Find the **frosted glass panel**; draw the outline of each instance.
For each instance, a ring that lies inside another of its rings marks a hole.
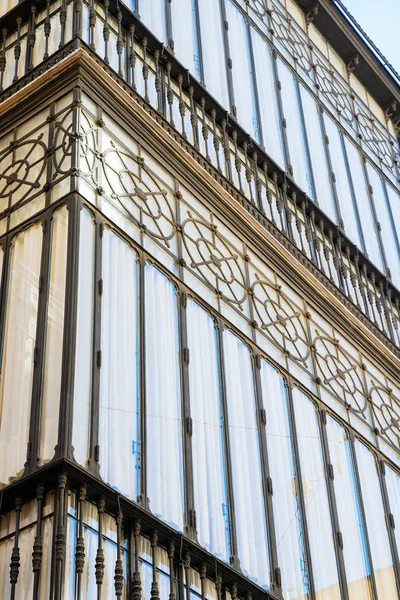
[[[188,344],[190,351],[189,376],[191,415],[193,422],[193,435],[192,439],[193,457],[194,489],[198,537],[200,544],[217,556],[228,562],[230,553],[229,542],[228,504],[226,490],[222,415],[219,382],[219,371],[215,325],[213,319],[195,302],[189,301],[187,309]]]
[[[276,161],[278,165],[285,169],[285,162],[281,129],[281,120],[279,112],[276,87],[275,85],[271,53],[269,47],[255,29],[251,28],[254,57],[261,116],[263,144],[268,154]]]
[[[253,89],[253,76],[250,58],[249,41],[246,21],[244,17],[230,0],[226,2],[227,19],[229,24],[229,32],[230,53],[232,61],[232,68],[235,104],[237,111],[237,117],[239,121],[255,140],[259,141],[259,127],[256,113]]]
[[[360,153],[352,143],[345,137],[345,143],[354,190],[357,202],[360,219],[366,246],[366,251],[370,259],[376,266],[382,270],[383,266],[382,258],[379,247],[375,222],[372,211],[370,200],[368,196],[365,177],[361,161]]]
[[[305,138],[299,108],[297,86],[291,72],[282,61],[278,59],[278,66],[279,78],[281,82],[281,90],[284,116],[287,124],[286,131],[289,146],[290,162],[293,168],[293,177],[297,184],[312,198],[314,197],[311,174],[306,153]]]
[[[21,475],[25,462],[29,428],[34,354],[36,331],[42,239],[42,224],[36,224],[14,238],[10,260],[10,277],[8,287],[7,313],[5,326],[2,367],[0,381],[0,483],[6,485],[11,477]]]
[[[326,131],[329,141],[329,151],[336,183],[336,189],[342,218],[344,222],[344,228],[346,233],[352,241],[362,249],[357,223],[355,210],[352,197],[350,185],[348,179],[347,170],[343,152],[341,136],[334,122],[324,112],[324,120]]]
[[[330,176],[323,139],[320,119],[316,103],[310,93],[302,86],[300,86],[305,122],[307,133],[317,197],[316,199],[319,205],[326,214],[335,222],[337,222],[337,217],[332,190],[330,182]]]
[[[40,459],[45,462],[53,457],[58,437],[62,360],[64,321],[65,287],[67,259],[68,223],[68,209],[64,207],[54,213],[52,229],[52,246],[50,270],[50,283],[48,305],[43,395],[41,421],[40,450]]]
[[[393,469],[386,465],[386,482],[388,493],[389,498],[390,510],[394,517],[395,529],[394,529],[398,552],[400,552],[400,477]]]
[[[383,183],[376,170],[368,160],[366,164],[370,183],[373,189],[373,197],[378,220],[381,227],[381,237],[384,247],[386,260],[391,272],[392,279],[396,286],[400,289],[400,265],[399,256],[392,220],[384,190]],[[400,232],[400,223],[397,223]],[[396,222],[394,222],[394,226],[396,226]]]
[[[198,0],[200,27],[202,34],[202,50],[204,77],[205,82],[208,92],[218,100],[225,108],[229,107],[229,102],[226,71],[226,65],[225,54],[222,31],[222,22],[220,8],[220,3],[213,0]]]
[[[224,349],[224,361],[226,377],[226,388],[228,412],[230,446],[232,461],[233,486],[238,544],[238,552],[242,571],[251,579],[264,588],[268,587],[270,582],[265,513],[264,509],[260,453],[252,370],[249,349],[240,340],[229,331],[223,333]]]
[[[73,433],[72,442],[74,449],[74,457],[80,464],[85,465],[88,458],[90,419],[93,349],[92,345],[93,327],[94,275],[95,230],[92,214],[87,209],[82,209],[81,214],[79,257],[78,293],[77,302],[77,329],[75,375],[73,421]]]
[[[166,13],[165,0],[139,0],[139,5],[138,9],[141,19],[151,32],[162,42],[167,42],[166,25]]]
[[[198,43],[196,25],[195,4],[195,0],[173,0],[171,3],[172,25],[173,30],[174,50],[177,59],[199,80],[201,80]]]
[[[367,555],[365,533],[362,521],[358,495],[356,489],[350,448],[345,431],[338,422],[328,416],[327,421],[327,430],[330,458],[334,471],[334,483],[340,530],[343,538],[343,551],[349,595],[350,600],[369,600],[373,597],[370,576],[370,567]]]
[[[278,563],[281,567],[283,597],[292,600],[302,600],[308,598],[309,585],[304,546],[303,542],[304,538],[300,512],[300,505],[298,495],[290,429],[286,393],[282,376],[268,363],[262,360],[261,377],[263,403],[266,410],[266,425],[267,447],[271,477],[273,482],[273,505],[278,556]]]
[[[100,475],[115,489],[136,501],[138,493],[139,458],[138,417],[138,329],[137,318],[138,294],[136,254],[134,250],[115,234],[106,229],[103,235],[103,251],[102,274],[103,281],[101,336],[102,364],[100,386],[99,434],[100,456]]]
[[[329,506],[319,429],[315,406],[297,387],[293,389],[293,399],[299,452],[302,483],[306,513],[316,596],[317,600],[340,600],[340,592]]]
[[[148,265],[145,272],[146,372],[147,434],[147,483],[151,512],[181,532],[183,528],[183,505],[184,501],[182,451],[181,397],[180,382],[178,317],[176,289],[166,276],[152,266]]]
[[[388,598],[396,598],[397,595],[393,564],[387,531],[384,510],[379,482],[376,467],[374,455],[360,442],[356,440],[355,444],[363,498],[368,532],[370,543],[373,567],[378,595],[379,600],[385,600]]]

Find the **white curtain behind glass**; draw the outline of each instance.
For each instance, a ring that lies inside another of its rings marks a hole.
[[[350,600],[368,600],[372,599],[372,594],[365,543],[365,535],[363,529],[359,504],[356,492],[349,443],[346,438],[345,431],[338,422],[328,416],[327,421],[327,431],[329,447],[330,459],[334,469],[334,483],[336,494],[336,502],[338,511],[339,525],[343,538],[343,551],[346,569],[346,576]]]
[[[232,2],[229,0],[226,3],[227,18],[229,25],[229,48],[232,61],[232,68],[235,102],[237,110],[237,117],[239,121],[255,140],[259,142],[259,126],[256,113],[252,79],[253,77],[250,58],[249,41],[246,22],[243,16]]]
[[[283,148],[283,142],[281,132],[281,120],[278,105],[277,93],[274,76],[271,52],[268,45],[253,27],[251,27],[251,32],[254,56],[261,115],[262,127],[263,143],[268,154],[285,170],[286,166]]]
[[[163,42],[167,43],[166,24],[166,15],[165,0],[140,0],[139,7],[139,12],[141,19],[151,32],[155,34],[158,39]]]
[[[91,397],[92,363],[93,308],[94,296],[94,267],[95,229],[92,215],[87,209],[82,209],[81,214],[79,249],[79,265],[77,311],[75,375],[72,444],[74,448],[74,457],[80,464],[85,465],[88,458],[89,432]]]
[[[316,414],[315,405],[298,388],[294,388],[293,395],[302,482],[304,496],[316,596],[316,600],[340,600],[340,592],[329,506],[319,430]]]
[[[181,406],[178,321],[176,288],[160,271],[148,264],[145,271],[146,374],[147,434],[147,485],[151,511],[173,527],[181,531],[183,527],[183,504],[184,500],[183,483]]]
[[[67,256],[68,214],[67,208],[63,207],[55,213],[53,218],[52,241],[50,272],[50,283],[48,305],[45,360],[43,396],[42,405],[40,441],[40,458],[44,463],[53,457],[58,435],[59,413],[61,386],[61,376],[64,320],[65,286]]]
[[[118,236],[106,228],[103,235],[103,253],[102,274],[103,282],[101,336],[102,362],[100,385],[99,437],[100,453],[100,474],[111,486],[135,501],[138,494],[139,447],[138,434],[138,387],[137,383],[138,341],[137,310],[138,312],[137,259],[135,251]]]
[[[202,34],[202,52],[204,76],[205,82],[207,89],[225,108],[229,108],[229,100],[227,82],[225,53],[222,32],[222,24],[220,8],[220,3],[215,0],[198,0],[200,27]]]
[[[189,375],[191,414],[193,425],[192,450],[193,456],[194,490],[198,537],[200,544],[213,554],[226,561],[229,559],[229,529],[226,488],[221,405],[219,383],[219,371],[215,328],[213,319],[195,302],[188,301],[187,312],[188,346],[190,351]]]
[[[357,459],[367,527],[370,542],[371,554],[375,579],[379,600],[385,600],[391,598],[396,598],[397,594],[396,589],[396,584],[390,547],[383,504],[374,455],[362,443],[357,440],[355,443]]]
[[[269,563],[265,513],[263,501],[263,495],[259,440],[258,435],[252,370],[249,349],[235,336],[229,330],[223,333],[224,349],[224,361],[226,380],[226,388],[234,497],[239,557],[242,571],[251,579],[264,588],[269,586]]]
[[[189,69],[194,76],[199,80],[201,79],[200,69],[199,54],[196,25],[195,6],[194,0],[173,0],[171,4],[172,26],[174,45],[174,51],[177,58],[185,67]]]
[[[29,427],[33,368],[33,357],[35,344],[42,237],[42,228],[40,224],[36,224],[18,235],[13,241],[10,264],[10,277],[8,289],[7,314],[5,327],[3,357],[0,384],[0,482],[8,485],[10,477],[21,474],[26,458]]]
[[[287,408],[287,401],[282,376],[268,363],[262,360],[261,377],[263,400],[267,415],[266,424],[267,446],[271,476],[274,488],[273,503],[278,555],[278,561],[282,571],[282,588],[284,597],[292,600],[308,598],[308,576],[303,542],[302,525],[300,518],[300,507],[295,482],[295,474],[293,459],[292,445]]]
[[[389,498],[390,510],[394,517],[395,525],[395,535],[397,544],[397,548],[400,553],[400,477],[393,469],[386,465],[386,481],[388,493]]]

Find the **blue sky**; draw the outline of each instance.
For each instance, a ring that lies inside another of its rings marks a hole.
[[[400,74],[400,0],[342,0],[345,5],[363,29],[393,66]]]

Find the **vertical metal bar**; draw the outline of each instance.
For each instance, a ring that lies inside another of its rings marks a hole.
[[[16,586],[18,581],[20,565],[20,550],[19,545],[20,523],[20,519],[22,507],[22,499],[18,496],[15,501],[15,529],[14,544],[11,556],[10,567],[10,583],[11,585],[10,600],[15,600],[16,590]]]
[[[61,600],[63,596],[63,588],[64,572],[66,553],[66,528],[65,523],[66,519],[65,500],[65,493],[67,481],[67,477],[66,473],[62,473],[58,479],[57,502],[57,517],[55,525],[56,530],[55,541],[55,568],[54,591],[54,600]]]
[[[139,385],[140,395],[139,408],[140,430],[140,486],[138,502],[145,508],[149,508],[149,501],[147,493],[147,407],[146,395],[147,393],[146,378],[146,326],[145,322],[146,306],[145,272],[146,262],[144,254],[140,253],[139,258],[139,358]]]
[[[196,539],[196,522],[194,500],[194,494],[192,440],[192,423],[190,405],[189,372],[189,354],[187,328],[187,323],[186,304],[187,300],[185,291],[180,291],[179,296],[179,316],[181,372],[182,405],[183,447],[185,486],[185,528],[188,536],[192,539]]]
[[[151,540],[152,562],[152,574],[151,595],[150,600],[159,600],[160,595],[159,590],[158,578],[157,574],[158,556],[157,548],[158,542],[158,535],[156,531],[152,535]]]
[[[174,565],[175,547],[173,543],[174,542],[170,542],[168,549],[169,566],[170,574],[170,585],[169,600],[176,600],[175,586],[174,577]]]
[[[116,598],[121,598],[123,593],[124,575],[123,562],[121,556],[121,544],[122,522],[123,516],[119,506],[119,510],[116,516],[117,534],[117,554],[114,572],[114,578],[115,594]],[[119,502],[119,495],[118,497],[118,504]]]
[[[203,44],[201,28],[199,9],[199,0],[194,0],[195,25],[196,29],[197,45],[199,64],[200,78],[202,83],[204,84],[204,72],[203,49]]]
[[[343,552],[343,546],[338,541],[342,539],[336,501],[335,490],[333,480],[333,466],[331,463],[328,439],[326,428],[326,411],[322,409],[317,410],[318,418],[318,423],[321,439],[322,452],[324,467],[330,510],[333,534],[333,539],[337,563],[341,596],[342,600],[349,600],[349,596],[347,584],[347,580]]]
[[[254,384],[257,413],[256,417],[258,432],[260,453],[261,457],[262,481],[264,500],[264,508],[268,532],[268,542],[271,570],[271,591],[279,593],[279,589],[281,586],[281,581],[280,568],[278,562],[278,557],[276,535],[274,521],[274,515],[272,498],[273,490],[273,483],[270,472],[267,448],[265,425],[266,427],[265,411],[263,404],[261,380],[261,355],[252,355]]]
[[[228,506],[228,512],[230,528],[230,564],[236,568],[240,568],[238,553],[236,522],[234,496],[233,490],[232,467],[230,444],[229,427],[227,403],[226,390],[226,377],[224,361],[223,334],[223,320],[219,319],[216,323],[218,346],[218,355],[222,409],[223,430],[225,453],[225,469],[227,486]]]
[[[82,17],[83,7],[82,0],[74,0],[73,26],[73,37],[81,37],[82,35]]]
[[[2,47],[0,57],[0,92],[3,91],[4,87],[4,75],[7,64],[6,47],[8,30],[4,26],[1,31],[2,33]]]
[[[36,533],[33,545],[32,556],[33,585],[32,598],[34,600],[40,600],[39,597],[40,574],[42,562],[43,550],[43,511],[45,492],[43,485],[36,488],[37,512],[37,522]]]
[[[99,353],[101,350],[101,331],[102,309],[102,253],[104,225],[100,216],[96,215],[95,251],[94,280],[95,289],[93,296],[93,330],[92,353],[92,374],[91,397],[90,438],[90,446],[88,466],[90,472],[99,477],[99,414],[100,392],[100,381],[101,377],[100,364],[98,360]]]
[[[67,15],[67,11],[66,0],[62,0],[61,4],[60,15],[60,24],[61,32],[60,39],[59,48],[62,48],[65,44],[66,23]]]
[[[390,503],[386,483],[386,469],[385,462],[381,459],[376,459],[377,461],[378,476],[382,495],[386,523],[389,539],[393,562],[393,566],[396,582],[397,592],[400,599],[400,574],[399,549],[397,548],[396,539],[394,528],[392,525],[392,516],[390,509]]]
[[[33,3],[31,6],[31,13],[29,21],[27,36],[26,41],[26,55],[25,72],[28,73],[33,67],[33,53],[36,40],[35,29],[35,24],[36,18],[37,8]]]
[[[18,79],[18,72],[19,62],[21,55],[21,29],[22,19],[21,17],[17,17],[17,37],[14,49],[15,68],[13,82],[14,84]]]
[[[8,235],[4,241],[3,239],[3,260],[0,285],[0,375],[3,367],[3,357],[5,330],[8,307],[8,292],[10,273],[12,239]]]
[[[259,98],[259,94],[256,74],[254,52],[253,45],[251,33],[251,27],[247,14],[245,18],[246,22],[246,26],[250,59],[251,69],[252,90],[254,99],[255,101],[256,115],[259,133],[257,142],[264,148],[263,131],[262,121],[261,116],[261,107]]]
[[[308,532],[303,486],[303,481],[301,472],[299,452],[297,437],[297,431],[294,412],[292,389],[292,382],[284,380],[285,386],[287,393],[287,405],[290,428],[295,478],[295,483],[297,491],[297,496],[299,504],[299,509],[301,521],[305,555],[307,575],[307,581],[309,586],[310,596],[311,600],[315,600],[316,596],[315,592],[314,581],[311,558],[310,542]]]
[[[354,443],[354,435],[350,432],[346,430],[349,445],[352,465],[357,498],[362,523],[362,527],[365,540],[366,556],[368,562],[369,574],[374,600],[378,599],[374,570],[372,560],[371,550],[368,531],[367,527],[366,518],[360,478],[358,465]]]
[[[97,506],[98,514],[98,545],[96,554],[95,565],[95,577],[97,589],[97,600],[102,600],[102,586],[104,578],[105,564],[104,552],[103,547],[103,518],[105,507],[105,501],[103,496],[100,496],[98,502]]]
[[[76,600],[81,600],[82,594],[82,575],[84,570],[85,560],[84,526],[83,525],[83,510],[86,497],[86,485],[84,484],[80,486],[78,496],[78,523],[76,544],[75,557],[76,583]]]
[[[230,49],[228,32],[229,26],[227,19],[226,13],[225,0],[219,0],[220,4],[221,21],[222,33],[223,33],[225,66],[228,85],[228,90],[230,105],[230,109],[232,114],[236,116],[236,109],[234,95],[234,91],[232,69],[232,60],[230,56]]]
[[[133,568],[132,585],[131,589],[132,593],[131,600],[142,600],[142,593],[141,578],[139,568],[139,548],[140,530],[141,526],[139,521],[136,521],[133,526],[133,541],[131,537],[131,543],[133,550]]]

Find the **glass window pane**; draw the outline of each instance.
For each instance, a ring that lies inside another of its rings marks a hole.
[[[232,472],[239,559],[243,573],[264,588],[269,587],[269,561],[267,549],[267,537],[263,495],[261,465],[252,370],[249,349],[235,336],[229,330],[223,333],[224,347],[224,362],[226,378],[226,389],[228,413],[230,447],[232,460]]]
[[[250,58],[249,39],[246,21],[244,17],[230,0],[226,1],[227,18],[229,25],[229,45],[232,62],[232,67],[234,95],[238,121],[244,128],[255,140],[259,141],[259,126],[257,118],[254,98],[253,77],[251,62]]]
[[[296,479],[288,414],[287,409],[287,400],[283,378],[270,364],[262,360],[261,381],[264,406],[267,414],[266,424],[267,446],[271,476],[273,483],[273,505],[278,555],[278,560],[282,573],[282,585],[283,597],[292,600],[302,600],[308,597],[309,586],[303,538],[303,529],[301,521],[299,500],[297,492]]]
[[[195,0],[173,0],[171,4],[172,26],[174,45],[174,51],[177,58],[185,67],[189,69],[194,76],[200,81],[201,79],[198,42],[197,37],[195,7]]]
[[[151,511],[173,527],[181,531],[183,527],[183,506],[184,500],[182,454],[181,396],[180,385],[178,317],[176,288],[160,271],[147,264],[145,274],[146,371],[147,433],[147,483]]]
[[[79,269],[77,311],[77,330],[73,419],[73,435],[72,442],[74,449],[74,457],[80,464],[85,465],[88,458],[89,442],[92,371],[93,350],[92,346],[93,324],[94,276],[95,229],[93,221],[93,216],[87,209],[82,209],[81,216],[79,255]]]
[[[334,469],[334,483],[340,530],[343,538],[343,551],[349,596],[350,600],[370,600],[372,596],[369,562],[367,556],[366,543],[358,496],[356,489],[349,442],[345,431],[336,420],[328,416],[327,421],[327,431],[330,459]]]
[[[386,482],[388,493],[389,498],[390,510],[393,515],[395,524],[395,528],[394,530],[396,539],[397,547],[398,552],[400,552],[400,478],[399,474],[395,472],[392,468],[386,465]]]
[[[320,440],[320,434],[315,405],[310,399],[297,388],[293,388],[293,398],[302,482],[306,512],[316,597],[319,600],[332,600],[336,598],[340,600],[340,592],[330,513],[322,451]]]
[[[293,168],[293,177],[297,184],[312,198],[314,197],[311,174],[306,153],[305,138],[299,110],[299,103],[297,87],[294,77],[291,72],[279,58],[277,62],[280,82],[284,116],[286,121],[286,133],[289,147],[290,161]]]
[[[329,142],[329,151],[333,170],[335,177],[337,194],[342,218],[344,223],[344,228],[347,236],[362,249],[351,191],[350,185],[348,179],[346,164],[343,154],[343,150],[341,136],[334,122],[324,112],[324,122]]]
[[[228,509],[225,476],[223,429],[220,394],[219,370],[215,324],[212,318],[195,302],[189,301],[187,308],[188,347],[190,351],[189,375],[191,414],[193,422],[192,450],[193,456],[194,490],[198,537],[200,544],[215,555],[227,561],[230,555]]]
[[[252,26],[251,31],[252,37],[256,76],[260,107],[262,127],[263,144],[268,154],[276,161],[278,165],[285,169],[285,162],[281,129],[282,125],[279,112],[277,94],[274,77],[271,53],[269,47]]]
[[[213,0],[198,0],[199,15],[202,40],[202,51],[204,78],[207,89],[225,108],[229,108],[229,98],[228,94],[225,53],[222,30],[222,22],[220,8],[220,3]]]
[[[337,222],[337,218],[332,189],[330,182],[331,180],[327,161],[325,148],[318,109],[315,101],[309,92],[302,86],[300,86],[304,114],[304,118],[306,127],[312,164],[318,204],[327,215],[335,222]]]
[[[378,595],[379,600],[385,600],[388,598],[396,598],[397,594],[393,565],[387,530],[383,504],[374,455],[360,442],[356,440],[355,444],[363,499],[370,544],[373,567]]]
[[[162,42],[167,42],[166,25],[166,13],[165,0],[140,0],[139,5],[139,12],[141,19],[151,32]]]
[[[138,348],[137,301],[137,259],[135,251],[118,236],[106,228],[103,235],[103,246],[102,269],[103,287],[101,321],[101,339],[102,361],[100,385],[100,411],[99,423],[100,469],[101,476],[115,489],[136,501],[138,493],[139,455],[138,424],[138,399],[137,368]]]
[[[0,384],[0,483],[7,486],[10,477],[21,475],[25,463],[29,429],[34,354],[36,331],[42,240],[42,226],[38,223],[16,236],[13,240],[10,261],[10,278],[8,286],[7,314],[4,335],[3,357]]]
[[[366,163],[368,173],[369,181],[373,189],[373,197],[378,220],[381,227],[381,237],[384,247],[386,260],[391,272],[391,278],[396,285],[400,288],[400,267],[399,256],[392,220],[384,190],[384,184],[377,171],[368,160]]]
[[[353,185],[366,247],[366,251],[370,259],[378,268],[383,269],[383,264],[377,237],[376,227],[369,197],[367,192],[366,181],[359,152],[355,146],[349,140],[345,135],[345,143]]]
[[[398,237],[400,238],[400,194],[390,185],[386,182],[386,189],[388,196],[390,206]],[[397,271],[395,276],[392,271],[392,277],[394,281],[398,288],[400,288],[400,282],[399,280],[400,276]]]
[[[40,442],[40,457],[43,462],[50,460],[53,456],[58,437],[59,413],[61,386],[62,354],[63,344],[66,269],[67,261],[68,209],[64,207],[54,213],[52,229],[52,246],[50,272],[50,284],[48,304],[43,396],[42,405]]]

